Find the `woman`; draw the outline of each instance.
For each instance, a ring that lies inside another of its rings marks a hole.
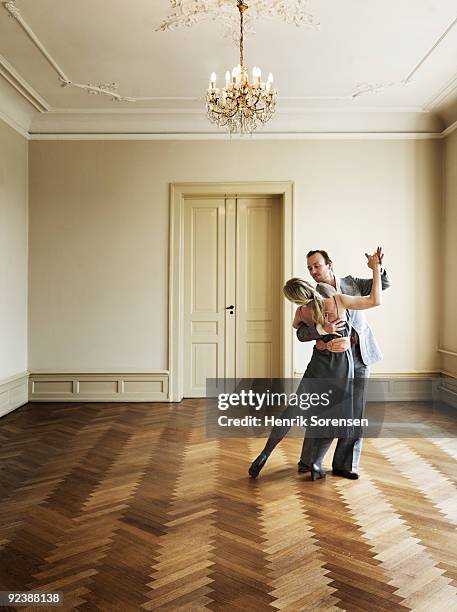
[[[337,293],[330,297],[324,298],[307,282],[298,278],[289,279],[283,289],[285,297],[299,306],[295,314],[293,325],[297,329],[302,321],[308,325],[325,324],[326,320],[342,319],[346,323],[340,335],[348,337],[347,350],[337,353],[314,348],[312,356],[296,394],[300,394],[300,387],[310,388],[310,379],[336,379],[337,386],[346,403],[352,401],[351,382],[354,375],[354,365],[349,340],[351,328],[348,310],[364,310],[380,305],[382,292],[380,273],[380,262],[377,252],[367,256],[367,264],[373,273],[373,281],[370,296],[353,296]],[[322,468],[322,461],[335,436],[322,438],[310,439],[308,445],[309,464],[312,481],[326,476]],[[290,427],[281,425],[273,428],[263,450],[250,466],[249,471],[250,478],[256,478],[265,464],[272,451],[288,432]],[[297,407],[290,407],[283,413],[282,418],[289,418]],[[324,336],[323,341],[327,344],[338,336],[336,334]]]

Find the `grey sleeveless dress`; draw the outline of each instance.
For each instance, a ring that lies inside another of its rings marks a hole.
[[[353,358],[351,349],[341,353],[332,353],[327,350],[320,351],[314,347],[312,358],[296,391],[297,395],[304,394],[330,392],[332,400],[330,408],[316,407],[302,413],[305,418],[314,416],[323,418],[349,417],[353,414],[353,400],[352,387],[354,372]],[[305,465],[319,464],[330,446],[333,438],[353,438],[355,433],[352,427],[330,427],[307,428],[302,453]],[[289,404],[281,415],[285,419],[283,424],[276,424],[272,429],[269,437],[261,454],[256,461],[264,455],[269,456],[276,446],[290,430],[289,419],[297,415],[301,409],[296,406]],[[345,326],[340,335],[350,336],[351,327],[347,312]],[[333,335],[327,335],[322,340],[327,341],[340,336]],[[338,314],[338,306],[335,299]]]
[[[343,352],[335,353],[328,350],[320,350],[314,347],[312,357],[308,365],[296,393],[329,393],[330,403],[328,407],[318,406],[307,411],[308,423],[313,416],[317,419],[332,419],[345,420],[352,419],[354,415],[353,404],[353,394],[354,362],[351,348]],[[306,431],[306,438],[347,438],[352,437],[357,433],[352,426],[342,424],[335,425],[330,424],[323,426],[308,427]],[[339,332],[340,336],[330,334],[321,338],[325,342],[342,336],[350,337],[351,332],[350,317],[350,311],[346,311],[346,320],[343,329]],[[333,297],[337,312],[337,318],[339,318],[339,312],[337,300]]]

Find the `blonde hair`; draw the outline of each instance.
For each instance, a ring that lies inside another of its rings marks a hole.
[[[288,300],[298,305],[306,305],[311,304],[312,310],[312,316],[314,323],[325,324],[325,310],[324,301],[322,297],[312,285],[306,281],[300,278],[293,278],[288,280],[283,288],[283,293]]]

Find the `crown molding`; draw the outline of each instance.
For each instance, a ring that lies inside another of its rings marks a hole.
[[[99,135],[126,134],[162,135],[165,139],[169,133],[173,138],[177,134],[199,134],[211,138],[227,138],[227,133],[210,127],[202,110],[191,107],[187,109],[156,109],[149,113],[65,113],[36,113],[29,131],[31,136],[36,139],[41,135],[66,135],[89,134]],[[266,128],[257,133],[275,138],[277,134],[311,135],[320,134],[384,134],[406,137],[411,134],[421,137],[437,137],[445,127],[441,119],[432,113],[402,112],[392,113],[380,111],[376,112],[347,112],[335,109],[320,111],[314,109],[309,113],[306,108],[280,110]]]
[[[16,91],[9,96],[5,96],[0,86],[0,110],[0,118],[28,140],[230,140],[225,131],[209,131],[203,112],[190,109],[154,109],[154,112],[122,113],[85,112],[81,113],[63,112],[38,112],[29,106],[29,114],[24,113],[15,100],[19,95]],[[393,113],[370,110],[366,112],[356,112],[334,109],[288,109],[277,114],[273,130],[255,133],[252,137],[234,135],[231,139],[260,140],[422,140],[445,138],[457,128],[457,121],[446,127],[437,115],[421,112]]]
[[[31,140],[30,135],[28,131],[22,126],[15,121],[15,120],[0,109],[0,119],[21,135],[28,140]]]
[[[424,109],[429,111],[441,106],[456,92],[457,88],[457,73],[452,78],[447,81],[445,85],[424,104]]]
[[[225,141],[235,140],[254,141],[289,140],[412,140],[432,140],[442,138],[441,133],[413,133],[365,132],[329,132],[289,133],[285,132],[269,133],[260,133],[249,136],[234,135],[230,136],[224,133],[178,133],[168,132],[166,133],[101,133],[97,134],[91,133],[80,133],[30,134],[29,139],[33,141],[153,141]]]
[[[457,120],[450,125],[441,133],[441,137],[444,138],[451,134],[452,133],[457,129]]]
[[[27,101],[24,98],[6,79],[0,77],[0,118],[13,129],[26,138],[29,137],[33,115],[38,111]]]
[[[174,102],[187,103],[187,106],[183,105],[175,107],[171,105],[142,108],[122,108],[118,107],[114,108],[52,108],[45,114],[54,115],[111,115],[115,114],[122,115],[176,114],[194,114],[201,115],[205,100],[196,98],[175,98],[154,98],[162,103],[169,100]],[[334,107],[282,106],[276,110],[275,116],[291,114],[333,114],[337,113],[362,115],[374,113],[381,114],[392,114],[401,113],[434,115],[429,111],[417,106],[407,107]],[[313,100],[322,98],[284,98],[278,97],[279,101],[289,100],[300,101]]]

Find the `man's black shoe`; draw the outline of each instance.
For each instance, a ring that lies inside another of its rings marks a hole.
[[[359,478],[359,474],[355,472],[352,472],[348,470],[337,469],[333,469],[332,471],[333,475],[338,476],[340,476],[349,479],[355,480]]]

